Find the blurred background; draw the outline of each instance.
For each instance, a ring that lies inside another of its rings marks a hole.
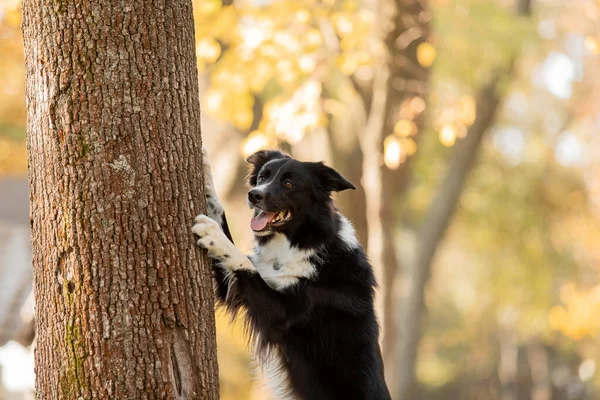
[[[360,187],[336,196],[340,208],[353,222],[379,277],[381,290],[377,305],[384,330],[383,345],[387,380],[395,399],[452,399],[551,400],[600,398],[600,157],[600,1],[589,0],[194,0],[204,143],[208,149],[218,190],[225,204],[235,240],[250,250],[249,210],[245,209],[244,157],[259,149],[278,147],[303,160],[325,160]],[[25,82],[19,0],[0,0],[0,399],[33,399],[32,342],[34,338],[25,141]],[[218,343],[222,399],[269,399],[259,376],[255,376],[240,324],[232,324],[218,312]]]

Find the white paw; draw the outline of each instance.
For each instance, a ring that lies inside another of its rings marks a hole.
[[[256,271],[250,261],[225,235],[216,221],[206,215],[198,215],[195,219],[195,223],[191,231],[198,237],[197,244],[207,250],[210,257],[219,261],[221,266],[231,271],[234,271],[242,269]]]
[[[193,233],[198,236],[197,244],[202,247],[208,250],[210,256],[217,258],[223,258],[226,253],[226,249],[229,241],[223,233],[218,223],[213,219],[206,215],[200,215],[195,218],[195,223],[192,229]]]

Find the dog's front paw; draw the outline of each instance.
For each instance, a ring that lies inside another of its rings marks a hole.
[[[197,244],[207,250],[210,257],[219,262],[221,266],[231,271],[235,271],[243,269],[256,272],[251,262],[243,253],[238,250],[222,231],[218,223],[207,215],[198,215],[195,219],[195,223],[191,231],[198,237]]]
[[[224,255],[228,240],[222,231],[218,223],[218,222],[206,215],[198,215],[195,219],[195,223],[191,231],[198,237],[197,244],[202,247],[208,250],[209,256],[217,258],[222,258]]]

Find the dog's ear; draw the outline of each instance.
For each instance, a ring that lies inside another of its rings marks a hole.
[[[285,158],[289,158],[291,157],[277,150],[261,150],[246,158],[247,163],[251,164],[251,170],[248,178],[250,186],[256,186],[257,176],[261,168],[268,162],[275,159]]]
[[[332,168],[331,168],[320,162],[314,163],[316,171],[317,181],[321,187],[329,192],[336,191],[336,192],[343,191],[349,189],[356,189],[355,185],[346,179],[338,172]]]

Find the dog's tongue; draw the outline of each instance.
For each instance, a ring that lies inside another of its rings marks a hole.
[[[275,217],[276,213],[274,212],[267,212],[261,211],[259,214],[252,218],[251,223],[251,229],[254,231],[259,231],[263,230],[270,221]]]

